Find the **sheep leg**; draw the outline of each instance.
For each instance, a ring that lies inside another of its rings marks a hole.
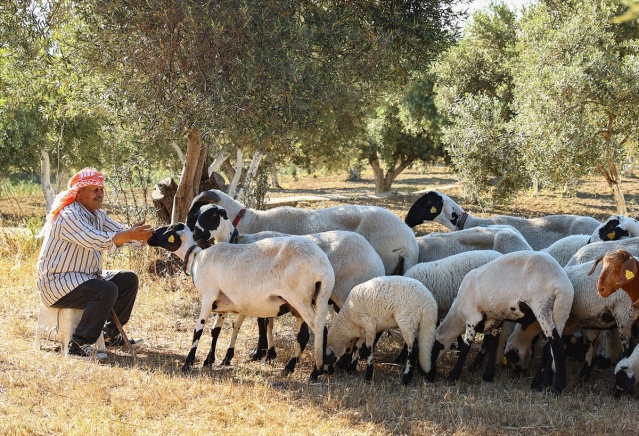
[[[254,361],[260,360],[266,355],[268,350],[267,329],[267,318],[257,318],[258,332],[258,343],[253,350],[249,353],[249,357]]]
[[[226,354],[222,361],[221,360],[221,365],[229,366],[234,354],[235,345],[239,331],[246,317],[245,315],[238,314],[234,320],[233,325],[233,329],[229,344],[227,350]]]
[[[474,340],[476,332],[474,327],[467,326],[465,339],[461,342],[459,354],[458,359],[453,369],[449,375],[448,378],[449,381],[457,381],[460,377],[463,366],[468,353]]]
[[[431,369],[427,376],[427,382],[434,382],[436,375],[436,367],[440,352],[445,349],[444,345],[437,340],[436,339],[431,352]]]
[[[548,362],[550,359],[550,350],[549,345],[547,342],[542,348],[541,358],[539,367],[535,374],[535,375],[531,384],[531,388],[539,391],[543,390],[544,386],[543,384],[544,372],[547,370]]]
[[[217,315],[216,323],[211,330],[212,341],[211,344],[211,348],[203,364],[203,368],[213,364],[215,361],[215,354],[216,346],[226,314],[221,313]]]
[[[563,350],[563,342],[561,338],[561,334],[555,329],[552,330],[552,335],[549,339],[555,370],[555,379],[554,388],[556,392],[562,392],[567,383],[567,371],[565,357]]]
[[[295,356],[289,360],[284,369],[284,374],[287,375],[294,372],[296,365],[299,361],[307,343],[310,337],[308,325],[301,317],[297,318],[296,328],[298,332],[296,344],[295,349]]]
[[[265,322],[266,326],[267,346],[268,350],[266,354],[266,361],[268,362],[273,360],[278,356],[275,349],[273,331],[274,318],[267,318]]]
[[[336,367],[341,370],[346,370],[348,366],[352,361],[354,349],[357,339],[353,338],[348,343],[344,353],[337,361],[335,364]]]
[[[407,386],[412,379],[415,367],[417,362],[418,350],[418,346],[417,337],[415,337],[412,342],[412,347],[407,347],[407,359],[405,368],[404,373],[402,377],[402,385]],[[404,339],[409,343],[410,339]]]
[[[217,297],[217,292],[211,292],[208,298],[203,298],[201,306],[200,315],[199,319],[196,323],[194,330],[191,348],[181,369],[182,371],[186,371],[192,368],[194,362],[197,349],[203,330],[205,323],[210,316],[213,309],[214,302]]]
[[[487,351],[488,359],[484,372],[482,376],[482,380],[486,382],[490,382],[494,379],[497,350],[501,334],[501,328],[497,327],[492,329],[488,334],[484,336],[482,347],[485,347]]]
[[[584,359],[584,363],[577,380],[580,382],[584,382],[588,380],[594,367],[594,356],[597,346],[597,342],[599,335],[600,331],[596,330],[590,329],[586,337],[586,351]]]
[[[366,350],[363,349],[364,345],[364,339],[359,338],[356,343],[353,349],[351,361],[349,365],[347,366],[346,371],[348,374],[352,374],[356,372],[357,368],[358,361],[362,358],[366,358]]]

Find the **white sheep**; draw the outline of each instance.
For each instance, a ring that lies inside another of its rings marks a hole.
[[[575,253],[566,265],[567,266],[573,266],[591,261],[603,256],[609,251],[620,249],[623,249],[635,256],[639,256],[639,237],[634,237],[611,241],[591,242],[580,249]]]
[[[362,356],[367,356],[367,368],[365,378],[368,382],[373,378],[373,346],[378,333],[391,328],[399,328],[403,338],[408,347],[408,357],[402,380],[402,385],[407,385],[411,380],[417,355],[421,369],[427,374],[431,369],[431,356],[437,319],[437,303],[427,288],[417,280],[399,276],[387,276],[375,278],[358,285],[352,289],[340,311],[332,320],[327,337],[327,359],[330,363],[346,351],[349,343],[358,338],[365,338],[365,343],[361,346]]]
[[[262,211],[247,208],[220,190],[209,190],[201,193],[193,200],[189,213],[190,218],[205,204],[216,204],[224,208],[233,219],[233,225],[242,234],[246,234],[269,230],[295,235],[311,234],[334,230],[344,230],[356,232],[365,237],[381,258],[387,275],[403,273],[418,262],[418,250],[416,238],[412,230],[404,224],[400,218],[388,209],[374,206],[350,205],[338,206],[316,210],[308,210],[289,207],[279,207]]]
[[[613,215],[598,226],[593,232],[590,239],[590,242],[612,241],[626,238],[639,237],[639,222],[632,218],[622,215]]]
[[[502,253],[492,250],[476,250],[457,254],[438,260],[427,262],[421,262],[409,269],[404,275],[417,280],[430,290],[437,303],[438,311],[438,318],[443,319],[447,314],[456,297],[462,282],[468,272],[502,256]]]
[[[570,315],[564,329],[564,334],[571,334],[581,329],[588,329],[587,340],[587,349],[584,365],[577,379],[581,381],[589,379],[593,366],[594,353],[596,350],[596,341],[600,330],[618,329],[623,352],[626,356],[631,352],[630,343],[633,321],[630,306],[631,302],[629,297],[624,293],[620,293],[610,298],[601,298],[596,292],[599,273],[602,269],[593,260],[587,263],[564,268],[566,274],[573,286],[574,294]],[[532,340],[541,330],[539,324],[534,323],[524,330],[518,326],[506,343],[505,354],[509,362],[520,369],[525,369],[532,354]],[[595,275],[588,274],[596,271]]]
[[[461,230],[473,227],[484,227],[496,224],[509,225],[517,229],[524,237],[534,250],[540,250],[547,247],[557,240],[572,234],[584,234],[591,235],[600,222],[593,218],[575,215],[552,215],[529,219],[505,215],[486,218],[475,217],[465,212],[463,208],[446,195],[433,190],[428,192],[418,199],[411,207],[405,218],[406,223],[410,228],[428,221],[434,221],[440,223],[450,230]]]
[[[355,286],[372,278],[385,275],[383,263],[377,253],[364,237],[354,232],[337,230],[308,235],[301,235],[318,245],[326,254],[333,268],[335,275],[335,284],[331,297],[331,301],[337,309],[341,308],[351,289]],[[225,210],[219,206],[208,204],[201,207],[192,225],[194,229],[194,239],[201,247],[211,243],[232,242],[242,244],[246,244],[269,238],[291,236],[280,232],[266,231],[250,234],[239,235],[229,219]],[[265,354],[268,361],[276,356],[272,338],[273,319],[258,321],[259,337],[257,349],[251,356],[255,359],[261,359]],[[243,318],[238,318],[234,323],[234,328],[230,343],[222,364],[229,364],[234,354],[234,346]],[[211,357],[206,363],[213,363],[215,359],[213,348]],[[216,342],[218,337],[214,337],[212,342]],[[217,322],[221,328],[221,319]],[[213,333],[219,334],[219,329]]]
[[[493,250],[504,253],[526,250],[532,250],[532,248],[519,232],[511,226],[497,225],[495,226],[470,228],[453,232],[433,232],[417,238],[419,250],[419,262],[429,262],[464,252],[475,250]]]
[[[297,317],[298,341],[296,345],[296,356],[289,361],[284,372],[293,372],[309,337],[303,330],[307,324],[315,335],[315,368],[310,378],[315,379],[323,370],[325,348],[324,337],[328,304],[335,280],[334,272],[326,255],[317,245],[305,238],[296,236],[269,239],[245,245],[231,244],[219,244],[203,249],[196,244],[189,228],[181,223],[157,228],[147,242],[151,246],[163,247],[184,260],[185,271],[189,270],[195,286],[199,290],[202,301],[200,315],[194,330],[192,345],[183,367],[187,369],[192,366],[203,328],[212,312],[221,313],[234,313],[265,318],[278,316],[290,310]]]
[[[565,266],[575,254],[580,249],[588,244],[590,236],[586,235],[569,235],[555,242],[549,246],[539,251],[545,252],[551,255],[561,266]]]
[[[436,330],[436,340],[433,350],[433,360],[437,359],[441,350],[448,351],[456,338],[465,331],[464,339],[460,346],[459,358],[454,368],[448,376],[448,380],[457,380],[460,376],[464,361],[477,332],[490,330],[507,320],[529,325],[536,320],[542,325],[542,329],[552,353],[553,359],[549,358],[543,361],[534,379],[531,387],[539,389],[550,383],[553,360],[556,371],[554,387],[557,391],[563,390],[566,384],[566,369],[561,335],[572,306],[573,294],[573,287],[563,268],[549,254],[533,251],[522,251],[506,254],[469,272],[462,281],[458,294],[445,318]],[[488,364],[494,366],[496,344],[490,349]],[[493,369],[484,372],[484,380],[491,380],[494,373]],[[428,379],[434,379],[435,374],[434,364]]]

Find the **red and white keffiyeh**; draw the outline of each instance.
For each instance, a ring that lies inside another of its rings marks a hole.
[[[72,203],[76,198],[79,189],[88,186],[95,186],[104,187],[104,174],[93,168],[88,167],[81,170],[70,179],[67,186],[68,189],[57,194],[54,200],[49,214],[46,220],[51,221],[59,214],[62,209]]]

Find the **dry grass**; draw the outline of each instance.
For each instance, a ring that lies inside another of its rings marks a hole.
[[[189,348],[193,325],[199,309],[199,298],[184,273],[161,277],[148,273],[148,266],[159,252],[147,248],[108,259],[107,268],[128,268],[139,272],[142,283],[134,314],[127,328],[131,336],[145,338],[146,345],[135,363],[125,350],[115,350],[104,365],[67,359],[52,351],[33,352],[32,343],[39,301],[34,289],[34,273],[39,245],[26,236],[0,232],[1,317],[0,343],[0,434],[86,434],[98,431],[115,435],[144,434],[382,434],[448,434],[452,435],[503,434],[639,434],[636,398],[613,399],[610,394],[613,383],[612,371],[595,369],[592,380],[582,386],[574,382],[580,364],[569,362],[570,383],[562,395],[529,391],[530,374],[518,378],[501,369],[493,383],[483,383],[479,373],[463,372],[460,382],[451,386],[440,376],[435,384],[429,384],[418,374],[408,388],[400,385],[400,367],[392,363],[401,346],[397,332],[380,341],[374,383],[364,383],[363,374],[322,376],[317,384],[308,382],[312,362],[310,345],[294,375],[286,377],[280,373],[293,349],[292,317],[285,317],[276,323],[279,356],[273,363],[249,362],[246,356],[257,340],[254,322],[248,319],[239,341],[232,366],[197,369],[187,376],[178,371]],[[479,206],[460,202],[466,209],[478,215],[504,213],[533,216],[551,213],[589,214],[602,219],[616,212],[607,188],[594,179],[581,182],[577,197],[564,197],[554,192],[545,192],[534,198],[522,194],[510,209],[479,210]],[[282,184],[293,188],[272,192],[270,197],[339,190],[351,199],[346,203],[361,203],[356,194],[373,192],[371,177],[360,183],[343,182],[333,175],[319,178],[281,179]],[[459,200],[462,194],[453,177],[439,167],[426,174],[405,173],[395,186],[398,191],[407,192],[435,187]],[[399,195],[385,198],[364,200],[391,208],[402,217],[417,195]],[[634,217],[639,182],[630,179],[623,185]],[[438,374],[446,374],[452,367],[454,356],[447,356]],[[201,343],[198,355],[200,365],[209,348],[208,338]],[[220,360],[230,330],[226,328],[217,351]],[[328,207],[335,201],[298,205],[311,208]],[[441,226],[420,226],[417,232],[442,231]]]

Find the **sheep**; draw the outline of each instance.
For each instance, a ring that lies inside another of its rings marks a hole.
[[[199,319],[194,329],[192,346],[183,366],[183,371],[192,367],[203,328],[212,311],[218,313],[234,313],[265,318],[278,316],[290,310],[297,318],[298,341],[296,345],[296,354],[287,364],[284,371],[288,373],[293,371],[308,340],[308,326],[314,333],[315,366],[310,379],[315,379],[323,370],[325,347],[324,338],[329,299],[335,282],[334,272],[326,255],[317,245],[305,238],[296,236],[269,239],[245,245],[229,244],[219,244],[203,249],[194,242],[192,232],[182,223],[157,228],[147,242],[151,246],[161,247],[174,253],[184,261],[185,271],[189,271],[195,286],[199,291],[202,300]]]
[[[612,241],[632,237],[639,237],[639,222],[632,218],[622,215],[613,215],[598,226],[593,232],[590,239],[590,242]]]
[[[619,398],[625,393],[635,396],[637,380],[636,376],[639,372],[639,346],[637,346],[629,357],[623,359],[618,362],[614,370],[615,378],[615,386],[613,390],[613,394],[615,398]]]
[[[403,223],[399,217],[389,210],[381,207],[356,205],[337,206],[318,210],[307,210],[290,207],[278,207],[263,211],[247,208],[220,190],[209,190],[201,193],[193,200],[188,214],[190,218],[196,214],[200,207],[206,204],[216,204],[224,208],[230,216],[234,216],[233,224],[240,234],[255,233],[266,230],[276,231],[294,235],[310,234],[333,230],[346,230],[358,233],[365,237],[381,258],[387,275],[396,274],[401,275],[418,262],[418,250],[416,238],[412,230]]]
[[[594,260],[605,255],[609,251],[620,249],[626,250],[631,254],[635,256],[639,256],[639,237],[632,237],[634,238],[629,238],[611,241],[592,242],[579,249],[566,265],[567,266],[572,266]]]
[[[634,320],[639,319],[639,283],[636,279],[639,269],[639,264],[633,255],[626,250],[619,249],[608,252],[602,257],[595,260],[595,266],[601,261],[602,263],[602,269],[597,281],[597,290],[602,297],[609,298],[618,289],[623,289],[630,299]],[[591,271],[593,272],[595,267]]]
[[[575,215],[552,215],[530,219],[505,215],[486,218],[479,218],[468,214],[459,205],[446,195],[433,190],[426,193],[411,206],[405,218],[405,223],[411,228],[428,221],[435,221],[443,225],[452,231],[468,228],[498,224],[510,225],[519,231],[534,250],[540,250],[547,247],[557,240],[572,234],[584,234],[591,235],[600,222],[594,218]]]
[[[545,252],[551,255],[561,266],[565,266],[575,254],[580,249],[588,244],[590,236],[586,235],[569,235],[555,242],[549,246],[539,251]]]
[[[462,281],[457,297],[454,301],[449,312],[436,330],[436,339],[432,355],[433,362],[437,361],[442,350],[449,350],[455,339],[465,331],[464,339],[460,346],[460,352],[456,365],[448,376],[451,381],[459,379],[464,362],[476,333],[489,330],[499,326],[503,321],[508,320],[528,325],[536,320],[542,325],[542,329],[552,353],[551,359],[548,351],[530,387],[539,389],[550,383],[552,360],[556,370],[554,389],[561,392],[566,386],[566,369],[561,334],[569,315],[574,293],[572,285],[563,268],[547,253],[531,251],[521,251],[507,254],[469,272]],[[491,345],[488,365],[493,367],[486,370],[483,377],[487,382],[494,375],[495,345]],[[436,365],[432,365],[429,381],[435,378]]]
[[[564,328],[564,334],[571,334],[580,329],[589,329],[586,342],[588,346],[584,365],[578,377],[581,382],[589,378],[592,370],[596,341],[600,330],[618,329],[623,352],[626,357],[632,349],[630,343],[633,321],[630,311],[630,298],[624,294],[620,294],[608,299],[600,298],[595,291],[597,287],[597,275],[589,275],[596,271],[597,265],[594,260],[584,264],[564,268],[567,276],[572,284],[574,291],[573,303],[570,309],[570,316]],[[542,330],[538,323],[534,323],[524,330],[518,326],[507,341],[505,352],[507,360],[519,370],[525,368],[532,354],[532,339]]]
[[[383,276],[385,272],[383,263],[377,253],[364,237],[357,233],[348,231],[336,230],[301,236],[317,244],[326,254],[333,268],[335,275],[335,284],[330,300],[339,311],[351,289],[358,284],[375,277]],[[223,208],[212,204],[208,204],[201,207],[194,220],[189,224],[193,226],[195,242],[202,246],[213,241],[217,243],[234,241],[239,244],[247,244],[268,238],[290,236],[279,232],[265,231],[253,234],[246,234],[240,235],[230,221],[226,212]],[[269,344],[266,337],[272,337],[272,320],[259,320],[259,337],[257,349],[252,356],[256,360],[266,356],[267,361],[277,356],[271,340]],[[243,319],[236,319],[230,345],[221,364],[229,364],[233,357],[235,340]],[[210,364],[215,360],[213,348],[211,358]],[[217,330],[213,339],[214,344],[219,334]]]
[[[456,254],[442,259],[429,262],[421,262],[409,269],[403,276],[412,278],[417,280],[430,290],[437,303],[438,313],[438,319],[443,319],[447,314],[456,297],[461,284],[464,278],[468,272],[502,256],[502,253],[492,250],[476,250]]]
[[[403,338],[408,347],[408,357],[402,379],[402,385],[406,385],[411,381],[417,355],[421,369],[427,374],[431,369],[430,353],[433,346],[437,316],[437,303],[428,289],[420,282],[412,278],[397,276],[386,276],[372,279],[356,286],[352,289],[340,311],[333,319],[327,335],[327,352],[326,359],[331,362],[344,353],[349,343],[354,339],[365,337],[365,342],[362,346],[362,355],[367,355],[367,367],[365,379],[371,382],[373,375],[373,345],[378,333],[391,328],[399,328]]]
[[[509,226],[498,225],[496,226],[471,228],[454,232],[433,232],[417,238],[419,250],[419,263],[428,262],[448,257],[456,254],[473,250],[494,250],[503,253],[533,249],[517,230]]]

